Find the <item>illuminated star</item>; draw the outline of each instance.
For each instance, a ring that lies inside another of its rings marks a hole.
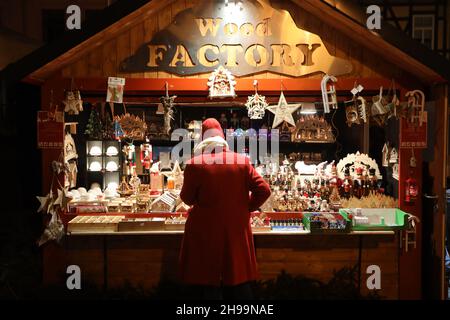
[[[295,126],[295,122],[293,118],[292,113],[296,111],[301,105],[302,104],[288,104],[285,97],[283,92],[281,92],[281,93],[278,104],[275,106],[269,106],[267,109],[275,115],[273,123],[272,128],[274,128],[278,126],[284,121],[285,121],[292,126]]]

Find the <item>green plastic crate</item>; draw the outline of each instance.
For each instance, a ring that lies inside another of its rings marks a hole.
[[[408,213],[404,212],[397,208],[362,208],[362,215],[369,217],[369,221],[379,220],[378,218],[384,217],[384,223],[379,223],[375,222],[368,225],[354,225],[351,222],[352,230],[357,231],[377,231],[396,230],[400,230],[408,228]],[[348,219],[349,210],[353,210],[356,212],[355,209],[340,209],[338,212]],[[351,214],[355,215],[355,213]]]

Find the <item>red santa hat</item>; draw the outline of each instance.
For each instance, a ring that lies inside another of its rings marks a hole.
[[[224,135],[223,130],[219,122],[214,118],[209,118],[202,122],[202,129],[203,139],[218,136],[224,139]]]

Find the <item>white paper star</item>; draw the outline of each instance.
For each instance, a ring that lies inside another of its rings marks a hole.
[[[293,126],[295,126],[295,122],[293,118],[292,113],[296,111],[301,105],[302,104],[288,104],[285,97],[283,92],[281,92],[280,98],[278,104],[275,106],[269,106],[267,109],[275,115],[273,123],[272,128],[276,128],[278,126],[284,121]]]

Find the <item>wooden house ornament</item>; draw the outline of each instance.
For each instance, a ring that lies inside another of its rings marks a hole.
[[[208,82],[209,92],[209,98],[217,98],[234,97],[236,96],[235,91],[235,87],[236,83],[235,78],[230,71],[226,69],[222,66],[219,66],[211,75]]]

